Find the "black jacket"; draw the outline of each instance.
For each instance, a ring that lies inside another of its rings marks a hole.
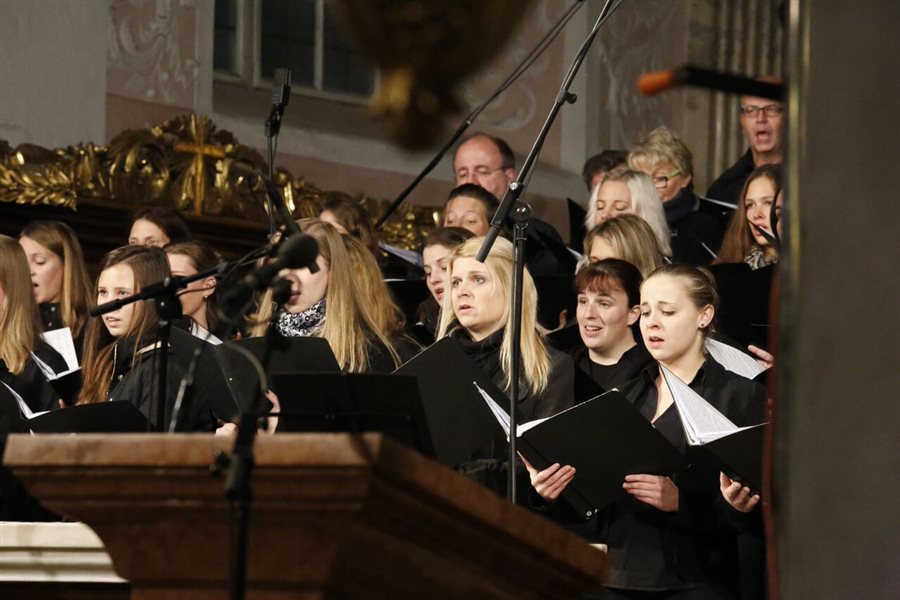
[[[595,364],[590,358],[588,348],[582,344],[575,348],[572,354],[575,365],[589,375],[594,382],[605,392],[629,382],[640,374],[642,370],[655,362],[641,340],[633,347],[622,355],[617,364],[608,366]]]
[[[674,261],[699,266],[709,265],[715,257],[713,253],[717,253],[724,235],[724,226],[713,216],[699,211],[699,201],[690,187],[686,187],[674,198],[664,204],[665,215],[671,236],[672,256]]]
[[[157,407],[158,373],[158,362],[163,353],[150,342],[135,353],[135,338],[125,338],[118,341],[114,355],[114,369],[107,400],[114,401],[128,401],[135,405],[151,423],[154,430],[159,431]],[[209,400],[204,391],[202,381],[196,381],[191,395],[182,408],[179,431],[215,431],[216,421],[210,408]],[[168,355],[166,386],[167,413],[171,415],[181,382],[185,371],[174,358],[174,354],[170,349]]]
[[[723,598],[736,594],[738,561],[737,554],[737,532],[732,525],[732,509],[726,504],[719,491],[718,467],[688,448],[677,411],[673,404],[654,424],[678,449],[685,450],[691,462],[691,467],[671,478],[679,489],[679,509],[673,513],[662,512],[629,496],[624,497],[600,513],[598,520],[597,538],[608,545],[612,570],[610,587],[649,590],[684,589],[701,583],[721,591]],[[766,393],[763,386],[726,370],[712,359],[708,357],[689,386],[738,426],[759,424],[765,420]],[[654,416],[657,400],[655,384],[658,369],[654,364],[620,390],[649,421]]]
[[[574,364],[570,356],[548,346],[547,351],[551,361],[551,368],[547,387],[540,393],[534,394],[530,392],[520,376],[518,403],[520,423],[551,416],[574,405]],[[463,328],[457,328],[450,334],[456,339],[467,356],[486,373],[497,387],[509,394],[506,384],[506,377],[503,371],[500,359],[500,350],[505,329],[500,330],[478,342],[472,340]]]
[[[26,360],[22,371],[16,375],[9,371],[4,361],[0,360],[0,380],[10,386],[15,392],[19,394],[32,411],[37,412],[52,410],[58,408],[59,396],[30,355]],[[50,346],[41,340],[37,345],[33,353],[57,373],[67,371],[67,366],[62,356]]]
[[[723,201],[735,205],[739,202],[742,189],[747,179],[755,168],[751,150],[749,149],[740,158],[711,184],[707,191],[706,197],[712,199]],[[718,220],[724,230],[727,226],[734,211],[715,204],[703,202],[701,206],[701,211],[714,217]]]

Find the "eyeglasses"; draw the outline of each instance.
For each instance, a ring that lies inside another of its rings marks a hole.
[[[504,166],[492,169],[483,165],[473,169],[472,174],[480,178],[486,177],[497,171],[505,170]],[[463,168],[456,172],[456,178],[458,181],[468,179],[470,175],[468,169]]]
[[[683,173],[679,170],[664,176],[656,176],[652,177],[653,182],[656,188],[663,189],[669,184],[670,180]]]
[[[771,104],[760,107],[761,106],[744,106],[740,107],[740,115],[750,118],[756,118],[761,110],[763,111],[766,117],[773,118],[783,113],[783,106],[776,104]]]

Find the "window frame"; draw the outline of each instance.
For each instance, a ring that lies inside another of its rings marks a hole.
[[[274,82],[261,76],[262,33],[261,28],[262,0],[235,0],[236,5],[235,66],[237,73],[228,72],[213,68],[213,78],[215,82],[238,84],[258,90],[270,88]],[[291,88],[292,93],[315,98],[366,107],[371,97],[325,90],[321,89],[324,79],[324,54],[325,0],[316,0],[316,8],[314,64],[314,88],[293,84]],[[373,89],[377,89],[380,84],[380,71],[373,66]]]

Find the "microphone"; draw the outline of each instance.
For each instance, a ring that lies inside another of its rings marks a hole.
[[[639,76],[637,84],[638,90],[645,95],[653,95],[671,88],[686,85],[775,100],[782,101],[784,96],[784,88],[782,84],[759,80],[734,74],[685,65],[681,67],[663,71],[646,72]]]
[[[290,69],[280,68],[276,70],[273,78],[272,101],[272,105],[279,108],[282,112],[287,105],[290,97],[291,81],[291,74]]]
[[[250,272],[235,287],[256,291],[269,287],[282,269],[295,269],[308,268],[314,273],[318,271],[316,260],[319,254],[317,241],[312,237],[303,233],[294,233],[285,239],[278,250],[275,259]]]

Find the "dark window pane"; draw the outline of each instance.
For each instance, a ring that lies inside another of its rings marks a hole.
[[[237,72],[236,45],[236,33],[237,15],[236,0],[215,0],[214,33],[214,69],[233,73]]]
[[[315,0],[263,0],[261,7],[262,36],[261,43],[261,76],[266,79],[271,79],[276,68],[290,68],[293,82],[298,85],[310,87],[314,84],[315,24]]]
[[[374,85],[374,67],[371,61],[352,44],[347,42],[345,33],[337,25],[334,19],[333,8],[327,1],[325,5],[323,75],[323,89],[329,91],[365,96],[371,95]]]

